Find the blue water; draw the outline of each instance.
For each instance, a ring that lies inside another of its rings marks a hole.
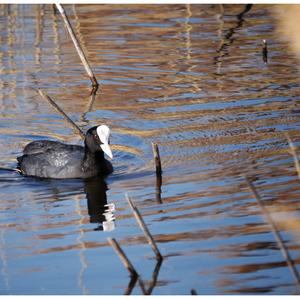
[[[107,240],[108,236],[116,239],[138,272],[146,287],[154,295],[188,295],[193,288],[199,294],[299,294],[298,285],[279,248],[269,223],[259,207],[245,180],[246,175],[251,178],[278,228],[299,272],[299,235],[296,228],[299,218],[299,181],[284,133],[288,133],[295,144],[299,147],[299,64],[289,49],[287,39],[279,39],[276,30],[279,25],[272,14],[272,5],[253,5],[247,12],[244,5],[223,5],[223,13],[219,5],[162,4],[119,5],[65,5],[65,9],[100,84],[100,88],[93,102],[90,96],[91,85],[60,17],[51,5],[0,4],[1,53],[0,60],[0,163],[2,167],[16,168],[16,158],[28,142],[40,139],[60,140],[67,143],[82,144],[80,137],[55,109],[38,95],[37,88],[41,89],[55,100],[83,131],[95,125],[105,123],[111,127],[114,171],[110,176],[87,182],[82,180],[49,180],[25,177],[16,172],[0,169],[0,294],[85,295],[143,294],[138,282],[130,289],[130,275]],[[164,258],[162,263],[158,264],[138,225],[124,195],[129,194],[138,207]],[[151,142],[158,142],[162,163],[162,185],[157,184]],[[269,63],[264,65],[261,55],[261,39],[267,39],[269,48]],[[115,204],[114,221],[107,221],[104,215],[106,204]]]

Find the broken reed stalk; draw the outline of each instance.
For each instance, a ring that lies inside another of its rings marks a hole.
[[[82,49],[73,29],[64,9],[61,4],[56,4],[56,6],[60,13],[66,26],[74,45],[88,75],[92,83],[93,88],[92,93],[96,93],[97,89],[98,89],[99,85],[95,76],[92,70]]]
[[[162,204],[161,193],[162,179],[161,175],[157,176],[156,177],[156,199],[159,204]]]
[[[140,227],[142,229],[147,240],[155,254],[157,260],[162,260],[163,258],[152,236],[143,219],[137,208],[129,197],[127,193],[126,196],[127,200]]]
[[[298,285],[300,285],[300,277],[298,272],[295,266],[287,249],[284,244],[277,228],[270,214],[267,209],[266,209],[260,196],[255,187],[249,179],[248,177],[245,177],[249,187],[253,194],[257,202],[257,203],[270,226],[273,233],[277,242],[277,244],[281,251],[284,258]]]
[[[53,99],[49,96],[43,93],[44,92],[40,89],[38,89],[39,94],[41,95],[43,99],[44,99],[54,107],[58,112],[62,114],[65,119],[77,130],[83,140],[85,139],[85,136],[81,129],[75,124],[63,110],[63,109],[59,107]]]
[[[264,38],[262,41],[262,55],[263,61],[266,65],[268,61],[268,53],[267,42]]]
[[[157,176],[161,176],[162,171],[161,164],[160,156],[158,146],[157,144],[152,142],[152,147],[154,158],[156,169],[156,174]]]
[[[108,242],[114,249],[120,258],[123,264],[127,269],[133,277],[138,277],[138,274],[133,266],[118,243],[114,238],[107,238]]]
[[[290,149],[290,151],[287,151],[293,156],[294,160],[294,162],[297,172],[299,180],[300,178],[300,166],[299,161],[297,155],[296,148],[290,137],[286,132],[285,135],[288,141]]]
[[[155,164],[156,170],[156,198],[158,202],[158,203],[162,203],[161,196],[162,175],[162,170],[160,156],[158,146],[157,144],[152,142],[152,149],[154,157]]]
[[[112,246],[121,260],[123,264],[127,269],[131,275],[132,276],[130,282],[129,287],[126,289],[125,294],[130,293],[131,293],[132,289],[133,289],[136,282],[136,279],[138,279],[139,283],[140,286],[144,295],[148,294],[145,288],[144,283],[135,269],[116,240],[113,238],[108,237],[107,239],[109,244]]]

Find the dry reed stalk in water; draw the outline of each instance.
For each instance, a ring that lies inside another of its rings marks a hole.
[[[266,209],[260,196],[256,189],[248,177],[245,177],[249,187],[253,194],[263,214],[267,220],[268,224],[269,224],[277,242],[278,247],[279,247],[284,258],[297,283],[299,286],[300,284],[300,277],[298,272],[289,254],[289,253],[282,240],[278,230],[272,218],[267,209]]]
[[[148,242],[151,246],[153,251],[154,251],[157,260],[162,260],[163,258],[154,240],[142,217],[137,208],[129,197],[127,193],[126,196],[127,200],[140,227],[143,231],[146,238]]]
[[[268,53],[267,42],[264,38],[262,41],[262,55],[263,61],[266,65],[268,61]]]
[[[298,177],[300,180],[300,166],[296,151],[296,148],[290,137],[286,132],[285,135],[288,141],[290,149],[290,151],[288,151],[293,157],[295,166],[297,171]]]
[[[124,252],[121,248],[117,241],[113,238],[107,238],[108,242],[114,249],[120,258],[124,266],[125,266],[132,276],[137,277],[138,277],[138,274],[128,258],[127,257]]]
[[[156,168],[156,172],[157,176],[160,176],[162,172],[160,156],[158,146],[157,144],[152,142],[152,147],[154,158]]]
[[[162,203],[161,196],[162,175],[161,161],[158,146],[157,144],[152,142],[152,148],[156,170],[156,198],[158,202],[158,203]]]
[[[130,261],[127,257],[122,249],[116,240],[113,238],[108,237],[107,239],[109,244],[112,246],[121,260],[123,264],[127,269],[131,275],[130,287],[129,289],[127,288],[125,292],[125,294],[131,293],[131,292],[134,287],[136,281],[134,280],[137,279],[138,279],[139,283],[140,286],[144,295],[148,294],[145,288],[144,283],[139,276],[139,275]]]
[[[156,195],[156,199],[159,204],[162,204],[161,193],[162,179],[161,175],[157,176],[156,177],[156,191],[155,189]]]
[[[74,45],[88,75],[92,83],[93,89],[92,93],[96,93],[97,90],[99,85],[95,76],[90,66],[77,38],[69,20],[66,14],[64,9],[61,4],[56,4],[56,6],[60,13],[66,26]]]
[[[76,129],[80,136],[83,140],[85,139],[85,135],[82,131],[69,117],[63,110],[63,109],[59,107],[53,99],[49,96],[43,93],[44,92],[40,89],[38,89],[39,94],[41,95],[43,99],[44,99],[49,103],[61,114],[62,114],[65,119]]]

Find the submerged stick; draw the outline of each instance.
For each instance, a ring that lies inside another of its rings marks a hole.
[[[293,156],[294,160],[294,162],[298,175],[299,180],[300,178],[300,166],[296,151],[296,148],[290,137],[286,132],[285,135],[288,141],[290,147],[290,151],[287,151]]]
[[[60,13],[66,26],[74,45],[88,75],[92,83],[93,88],[92,93],[96,93],[97,90],[99,85],[95,76],[90,66],[77,38],[69,20],[66,14],[64,9],[61,4],[56,4],[56,6]]]
[[[40,89],[38,89],[39,94],[41,95],[43,99],[44,99],[54,107],[58,112],[62,114],[65,119],[75,128],[80,135],[82,139],[85,139],[85,136],[81,129],[75,124],[63,110],[63,109],[59,107],[53,99],[49,96],[43,93],[44,92]]]
[[[246,180],[251,191],[256,199],[257,203],[270,226],[273,233],[277,242],[278,247],[279,247],[284,258],[298,285],[300,285],[300,277],[298,272],[287,249],[284,244],[277,228],[270,214],[267,209],[266,209],[260,196],[256,189],[247,176]]]
[[[156,175],[159,176],[160,176],[162,172],[160,156],[158,146],[157,144],[152,142],[152,147],[154,158],[156,169]]]
[[[114,249],[120,258],[123,264],[127,269],[133,277],[138,277],[138,273],[137,272],[133,266],[130,261],[127,257],[124,252],[121,248],[117,241],[113,238],[107,238],[108,242]]]
[[[126,196],[127,200],[140,227],[143,231],[146,238],[148,242],[151,246],[153,251],[154,251],[157,260],[162,260],[163,258],[152,236],[143,219],[137,208],[129,197],[127,193]]]

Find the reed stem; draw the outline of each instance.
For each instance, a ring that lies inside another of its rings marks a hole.
[[[288,151],[293,157],[295,166],[297,171],[298,177],[300,180],[300,166],[299,161],[297,156],[296,147],[292,141],[290,137],[286,132],[285,135],[288,141],[290,149],[290,151]]]
[[[162,260],[163,258],[155,242],[155,241],[146,225],[138,209],[134,204],[132,200],[129,197],[127,193],[126,196],[126,197],[130,207],[131,207],[132,210],[137,222],[142,230],[143,230],[145,236],[147,240],[155,254],[157,260]]]
[[[268,53],[267,42],[264,38],[262,41],[262,53],[263,61],[266,65],[268,61]]]
[[[121,248],[117,241],[113,238],[107,238],[108,242],[114,249],[118,255],[121,260],[123,264],[127,269],[133,277],[138,277],[138,273],[137,272],[133,266],[130,261],[127,257],[124,252]]]
[[[252,192],[257,202],[257,203],[270,226],[273,233],[277,242],[278,247],[279,247],[284,258],[297,283],[299,286],[300,284],[300,277],[298,272],[294,264],[288,251],[283,242],[277,227],[276,226],[270,214],[264,205],[262,200],[260,196],[255,187],[249,179],[250,178],[246,177],[246,180],[250,189]]]
[[[92,88],[92,93],[96,93],[97,90],[99,85],[95,76],[93,72],[83,51],[73,29],[69,20],[62,5],[60,4],[56,4],[56,6],[60,13],[62,17],[66,27],[69,33],[75,47],[84,67],[92,83],[93,89]]]
[[[124,294],[130,294],[132,291],[135,285],[137,278],[139,283],[139,284],[144,295],[147,295],[147,291],[145,288],[144,283],[135,269],[116,240],[113,238],[108,237],[110,238],[107,238],[108,242],[114,249],[121,260],[123,264],[127,269],[131,275],[131,279],[129,285],[126,290]]]
[[[69,117],[63,110],[62,108],[58,106],[54,100],[49,96],[43,93],[44,92],[40,89],[38,89],[38,91],[42,98],[44,99],[54,107],[67,121],[68,122],[74,127],[79,134],[80,136],[83,140],[85,139],[85,135],[82,131]]]
[[[157,144],[152,142],[152,147],[154,158],[156,169],[156,174],[157,176],[161,176],[162,170],[161,166],[161,162],[158,146]]]

